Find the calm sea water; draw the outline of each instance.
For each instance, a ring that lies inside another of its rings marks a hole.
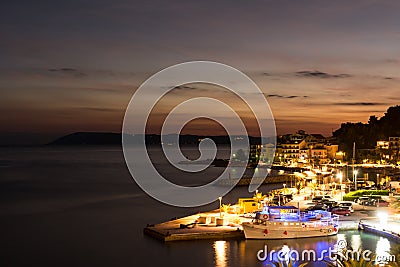
[[[143,229],[147,224],[163,222],[173,217],[178,217],[217,208],[217,202],[199,208],[178,208],[165,205],[150,198],[132,180],[125,165],[121,149],[117,147],[48,147],[44,148],[2,148],[0,152],[0,266],[203,266],[264,266],[268,263],[257,260],[257,252],[267,245],[269,249],[279,249],[284,245],[296,250],[311,249],[319,251],[333,247],[338,238],[345,239],[354,248],[368,249],[374,251],[383,246],[387,247],[395,245],[385,239],[356,231],[346,232],[336,237],[313,239],[266,241],[259,240],[199,241],[184,241],[165,244],[143,235]],[[207,175],[197,175],[189,176],[185,173],[177,172],[167,165],[158,149],[152,148],[151,153],[157,168],[174,182],[187,185],[206,184],[223,171],[220,167],[207,170]],[[235,202],[238,196],[251,196],[246,187],[237,187],[224,198],[224,202]],[[186,148],[185,153],[190,157],[198,156],[197,149]],[[225,157],[229,152],[228,148],[218,151],[220,157]],[[262,186],[261,191],[265,192],[279,186]],[[320,263],[313,266],[326,266]]]

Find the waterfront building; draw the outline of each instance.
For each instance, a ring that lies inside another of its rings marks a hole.
[[[398,162],[400,158],[400,137],[389,137],[388,140],[378,140],[377,142],[376,149],[375,147],[376,153],[380,155],[381,160],[385,160]]]
[[[282,145],[282,152],[283,156],[282,161],[285,163],[291,164],[296,163],[299,161],[300,157],[300,150],[304,149],[307,145],[306,141],[304,139],[299,142],[300,141],[293,141],[289,140],[284,143],[280,144]]]
[[[254,166],[258,165],[256,164],[263,165],[272,165],[276,151],[278,149],[274,149],[274,145],[272,144],[266,144],[258,145],[260,144],[256,145],[251,145],[250,147],[249,160],[249,165]]]
[[[279,164],[297,165],[300,164],[325,164],[339,160],[343,161],[343,154],[338,154],[338,145],[332,144],[330,140],[326,138],[321,134],[307,134],[304,130],[299,130],[294,134],[290,134],[279,136],[274,155],[274,163]],[[252,145],[250,150],[249,159],[249,164],[255,166],[257,163],[261,164],[271,164],[268,160],[272,158],[273,149],[273,145]]]

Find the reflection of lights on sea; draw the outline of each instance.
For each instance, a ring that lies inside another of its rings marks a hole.
[[[318,253],[319,253],[324,250],[328,250],[330,246],[328,242],[324,241],[319,241],[315,244],[315,248]]]
[[[337,242],[335,246],[334,247],[335,251],[342,251],[347,248],[343,246],[347,245],[346,238],[345,234],[337,234]]]
[[[282,254],[281,255],[281,259],[279,260],[283,260],[288,263],[290,259],[290,254],[291,250],[287,245],[283,245],[281,250],[280,250]]]
[[[213,247],[214,247],[215,257],[215,266],[218,267],[224,267],[228,266],[227,261],[227,249],[229,244],[225,241],[215,241]]]
[[[351,246],[353,251],[358,251],[361,247],[361,236],[359,235],[352,235],[351,238]]]
[[[390,254],[389,252],[391,247],[388,239],[382,237],[381,236],[377,242],[376,249],[375,254],[376,252],[376,259],[388,259],[390,258]],[[380,262],[376,262],[377,264]]]

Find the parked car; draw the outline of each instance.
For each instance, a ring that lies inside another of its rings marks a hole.
[[[390,203],[382,199],[373,199],[370,201],[371,205],[371,206],[382,207],[388,207]]]
[[[323,197],[324,196],[317,196],[313,198],[312,201],[312,202],[316,203],[322,201]]]
[[[343,207],[342,208],[344,207],[349,209],[351,213],[354,213],[353,203],[350,201],[342,201],[340,202],[339,203],[339,207]]]
[[[359,197],[356,202],[361,205],[365,205],[369,203],[368,202],[370,201],[370,198],[368,197]]]
[[[336,201],[324,200],[319,204],[325,204],[328,208],[328,210],[332,210],[331,209],[338,206],[338,203]]]
[[[377,200],[373,199],[369,198],[371,199],[363,201],[362,205],[369,206],[374,206],[375,205],[375,201]]]
[[[320,204],[322,203],[318,204],[317,204],[313,206],[306,208],[305,211],[309,212],[307,211],[323,210],[325,211],[328,210],[328,206],[324,204]]]
[[[329,202],[333,202],[335,201],[331,198],[324,198],[319,202],[322,203]]]
[[[370,206],[376,206],[377,201],[383,201],[381,196],[377,195],[370,195],[369,198],[369,200],[365,201],[363,201],[363,205]]]
[[[284,197],[289,201],[293,200],[293,194],[285,194]]]
[[[330,200],[332,199],[331,196],[325,195],[323,196],[317,196],[312,199],[312,203],[313,202],[317,203],[322,201],[325,200]]]
[[[349,208],[345,207],[335,207],[337,208],[333,208],[331,211],[332,214],[341,215],[347,216],[351,215],[351,212]]]

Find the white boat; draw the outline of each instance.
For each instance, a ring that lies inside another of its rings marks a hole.
[[[294,238],[317,237],[336,235],[339,230],[338,221],[339,215],[333,215],[329,212],[320,210],[312,211],[305,213],[300,213],[299,209],[293,206],[265,206],[262,212],[257,213],[255,218],[250,222],[246,222],[242,224],[246,239],[283,239]]]

